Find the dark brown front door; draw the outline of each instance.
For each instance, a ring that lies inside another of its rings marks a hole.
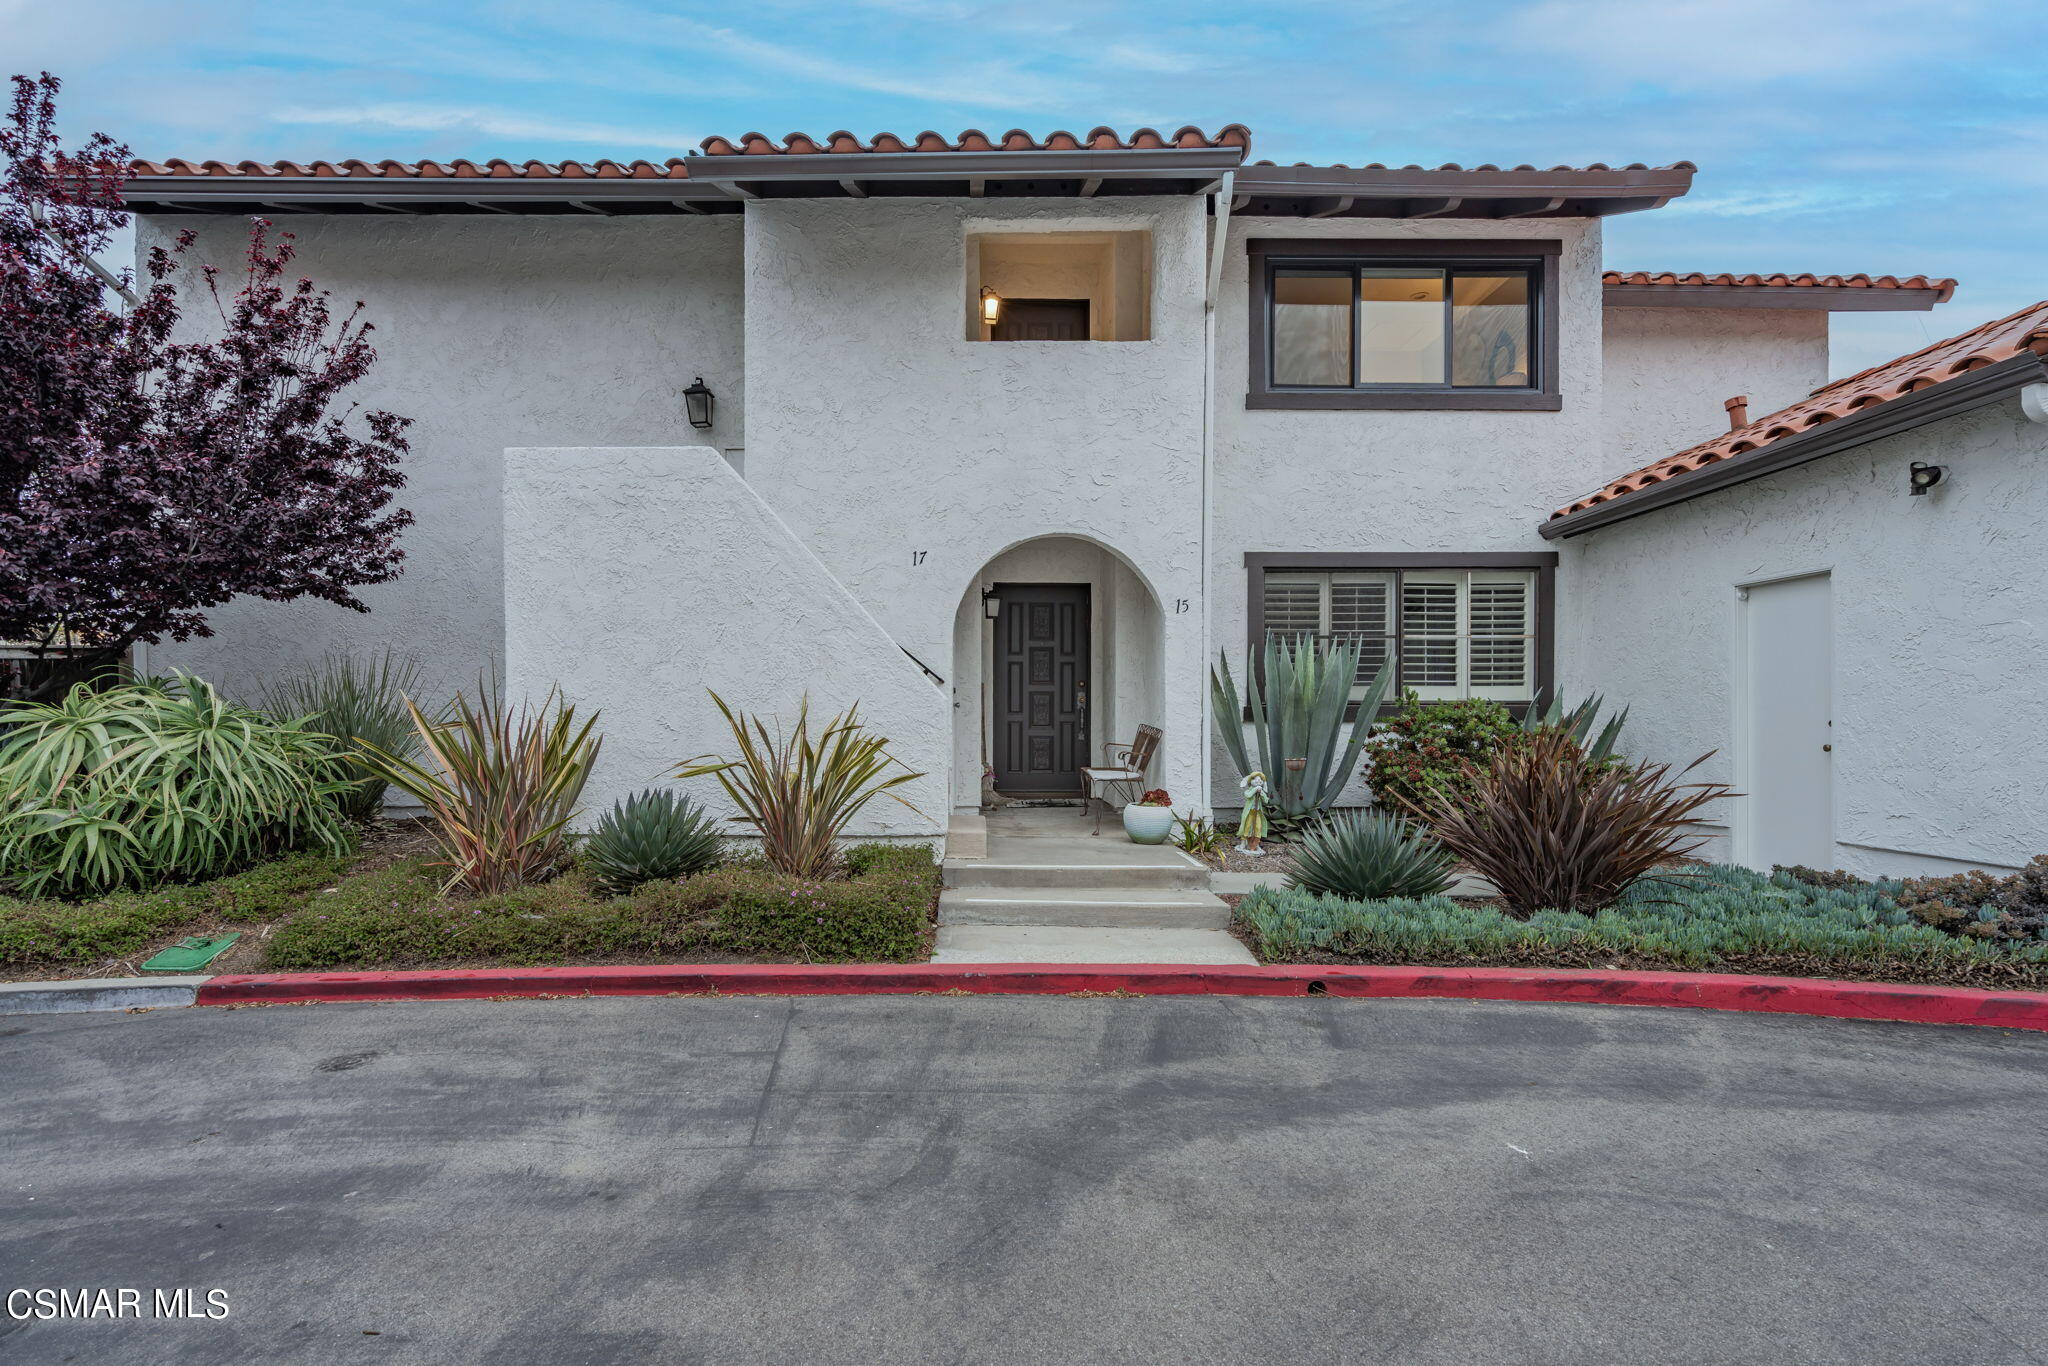
[[[998,321],[993,328],[993,339],[1003,341],[1028,340],[1089,340],[1090,302],[1085,299],[1004,299]]]
[[[996,584],[995,592],[1001,603],[995,629],[992,701],[994,709],[993,763],[996,788],[1005,793],[1078,793],[1081,789],[1079,769],[1090,760],[1087,692],[1089,684],[1090,602],[1087,585]]]

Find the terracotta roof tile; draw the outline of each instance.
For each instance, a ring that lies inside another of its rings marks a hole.
[[[1171,148],[1249,147],[1251,133],[1244,125],[1232,123],[1221,128],[1213,137],[1190,124],[1166,136],[1151,128],[1139,128],[1126,139],[1107,126],[1094,128],[1083,136],[1059,129],[1040,139],[1015,128],[995,139],[977,129],[965,130],[950,140],[929,130],[907,140],[890,133],[877,133],[866,143],[847,130],[836,131],[819,140],[802,133],[787,133],[780,144],[759,132],[748,132],[735,142],[722,137],[706,138],[701,145],[706,156],[890,152],[1135,150]]]
[[[1948,300],[1956,285],[1956,280],[1918,275],[1903,278],[1887,275],[1873,277],[1868,275],[1758,274],[1635,271],[1627,272],[1610,270],[1603,272],[1603,284],[1610,286],[1658,286],[1865,289],[1928,290],[1939,292],[1938,303]]]
[[[232,164],[213,160],[198,162],[175,158],[159,163],[138,160],[130,163],[129,171],[137,176],[370,178],[514,178],[523,179],[578,178],[687,178],[687,165],[683,158],[671,158],[661,164],[640,160],[623,163],[614,161],[546,163],[535,159],[519,163],[496,159],[481,163],[460,159],[444,163],[429,161],[411,163],[388,160],[373,162],[360,160],[262,163],[248,160]]]
[[[2029,352],[2048,358],[2048,301],[2043,301],[1959,335],[1825,385],[1797,403],[1643,467],[1552,513],[1553,519],[1579,512],[1800,434],[1828,422],[1843,419],[1906,394],[1940,384],[1959,375]]]

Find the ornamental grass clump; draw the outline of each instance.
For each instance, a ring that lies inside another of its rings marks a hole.
[[[388,650],[369,660],[338,654],[267,682],[258,699],[262,710],[277,718],[306,717],[312,726],[340,740],[355,781],[343,797],[343,810],[352,820],[363,822],[377,816],[387,781],[370,767],[363,756],[366,745],[410,760],[418,754],[418,739],[405,699],[420,692],[422,671],[417,659]]]
[[[915,813],[917,809],[893,790],[923,777],[887,753],[887,738],[870,733],[859,717],[857,704],[829,720],[814,739],[810,728],[807,697],[800,705],[795,724],[785,732],[779,724],[772,731],[759,717],[737,712],[715,691],[710,695],[731,730],[738,758],[702,755],[678,765],[674,777],[714,776],[740,813],[731,820],[752,827],[760,836],[763,856],[770,866],[793,877],[817,879],[829,875],[838,859],[836,840],[851,820],[873,800],[884,795]]]
[[[1358,900],[1433,896],[1445,892],[1452,883],[1455,858],[1422,829],[1398,817],[1382,813],[1344,812],[1305,829],[1288,884],[1314,893]]]
[[[575,710],[553,689],[538,707],[508,702],[494,683],[482,682],[474,707],[465,695],[455,698],[445,720],[432,720],[409,698],[405,701],[420,751],[417,759],[365,743],[360,750],[371,772],[414,798],[427,808],[443,858],[435,865],[451,870],[443,892],[460,887],[477,896],[504,893],[552,878],[569,860],[568,830],[602,743],[594,731],[596,715],[577,724]]]
[[[354,841],[337,803],[350,784],[334,741],[299,718],[279,721],[228,701],[207,682],[184,675],[99,689],[81,683],[55,704],[20,702],[0,708],[0,882],[26,897],[78,897],[216,878],[288,851],[310,848],[339,858]]]
[[[1500,750],[1484,770],[1469,765],[1470,791],[1462,796],[1442,788],[1427,791],[1418,807],[1440,843],[1494,885],[1510,913],[1524,919],[1545,908],[1589,912],[1607,906],[1640,879],[1689,855],[1707,840],[1699,810],[1732,793],[1717,783],[1672,783],[1668,764],[1615,762],[1592,766],[1583,750],[1565,731],[1545,730],[1530,736],[1526,744]]]

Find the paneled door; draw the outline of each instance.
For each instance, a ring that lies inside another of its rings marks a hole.
[[[996,789],[1006,794],[1077,794],[1082,790],[1079,769],[1089,761],[1090,599],[1087,585],[997,584],[994,591],[1000,602],[994,637],[991,747]]]
[[[1763,871],[1775,864],[1835,867],[1832,790],[1832,621],[1830,577],[1821,574],[1748,587],[1742,605],[1744,675],[1741,717],[1744,771],[1741,781],[1743,863]]]

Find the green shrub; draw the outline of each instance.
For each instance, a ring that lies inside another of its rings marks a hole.
[[[792,878],[762,866],[730,864],[679,880],[649,882],[624,895],[604,898],[580,869],[545,884],[469,900],[443,900],[424,863],[414,862],[346,880],[333,892],[310,898],[274,931],[267,945],[267,965],[277,970],[424,966],[477,961],[535,964],[594,958],[661,958],[699,952],[840,961],[902,960],[920,956],[939,877],[929,848],[863,844],[845,852],[852,877],[819,881]]]
[[[1484,699],[1424,702],[1412,690],[1403,695],[1399,711],[1374,727],[1369,744],[1371,761],[1367,778],[1377,804],[1390,812],[1413,815],[1423,804],[1426,792],[1439,789],[1461,796],[1471,791],[1476,781],[1465,765],[1483,771],[1497,752],[1524,744],[1526,733],[1505,705]]]
[[[1548,909],[1518,921],[1489,906],[1464,904],[1441,898],[1346,901],[1295,890],[1255,889],[1238,907],[1239,923],[1264,961],[1298,961],[1719,970],[2037,989],[2048,986],[2048,944],[2004,945],[1955,937],[1916,921],[1877,887],[1831,890],[1733,867],[1714,865],[1682,887],[1651,883],[1637,886],[1594,916]]]
[[[684,877],[718,864],[723,844],[715,821],[691,800],[669,790],[647,790],[621,801],[601,819],[582,849],[581,861],[598,889],[615,896],[648,882]]]
[[[1289,884],[1315,893],[1359,900],[1438,895],[1452,884],[1455,859],[1420,828],[1392,814],[1346,812],[1309,827],[1304,831]]]
[[[257,699],[262,710],[281,721],[299,718],[340,742],[352,782],[340,801],[346,816],[361,823],[378,815],[387,781],[364,762],[362,746],[369,745],[408,759],[417,754],[417,738],[406,703],[407,697],[421,692],[422,671],[417,659],[388,650],[371,660],[337,654],[269,680]]]
[[[1802,865],[1774,865],[1772,870],[1773,876],[1782,876],[1815,887],[1836,890],[1864,887],[1870,885],[1868,880],[1840,869],[1825,871],[1813,869]]]
[[[0,709],[0,882],[29,897],[79,897],[218,877],[290,850],[312,848],[337,857],[349,851],[354,836],[336,803],[350,784],[334,741],[299,721],[278,721],[227,701],[200,679],[182,675],[172,680],[126,684],[95,691],[81,684],[57,704],[15,703]]]
[[[1873,882],[1840,870],[1822,872],[1796,865],[1773,867],[1774,874],[1820,887],[1877,887],[1915,919],[1949,933],[1973,939],[2020,942],[2048,942],[2048,854],[2034,857],[2019,873],[2003,877],[1973,869],[1959,874]]]
[[[0,899],[0,969],[88,963],[134,953],[170,935],[205,923],[256,924],[279,918],[336,877],[339,865],[324,855],[299,853],[206,883],[140,892],[123,892],[88,901]]]

